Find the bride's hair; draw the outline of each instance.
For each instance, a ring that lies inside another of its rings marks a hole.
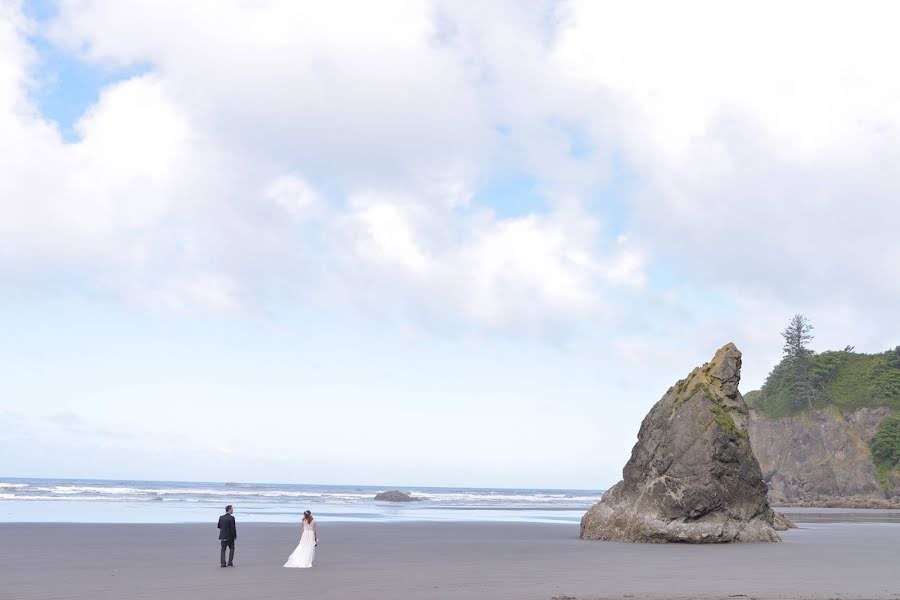
[[[307,510],[305,511],[304,512],[304,519],[307,523],[311,523],[313,519],[311,511]]]

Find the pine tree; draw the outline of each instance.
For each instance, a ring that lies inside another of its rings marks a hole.
[[[796,314],[792,318],[788,326],[782,333],[785,342],[783,348],[784,354],[793,372],[793,386],[795,405],[798,409],[804,400],[810,410],[816,397],[816,391],[810,377],[809,370],[809,357],[814,353],[807,345],[813,338],[812,332],[813,327],[807,318],[800,314]]]

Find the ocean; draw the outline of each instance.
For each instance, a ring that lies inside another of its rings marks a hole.
[[[230,482],[226,483],[159,481],[42,479],[0,478],[0,522],[161,523],[213,522],[228,503],[234,505],[235,515],[243,522],[298,522],[304,510],[310,509],[319,520],[370,522],[403,521],[473,521],[577,523],[585,511],[601,497],[601,490],[512,489],[287,484]],[[389,489],[407,491],[422,501],[407,503],[375,502],[375,493]]]

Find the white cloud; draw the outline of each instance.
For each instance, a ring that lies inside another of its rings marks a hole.
[[[353,199],[352,204],[359,205],[346,218],[345,224],[349,234],[347,241],[352,252],[360,258],[378,266],[405,272],[413,276],[422,276],[433,267],[431,261],[422,248],[421,228],[427,224],[421,222],[430,218],[426,207],[409,201],[401,202],[366,197]]]
[[[900,9],[892,2],[865,2],[852,6],[838,2],[761,2],[740,5],[706,0],[677,4],[656,1],[627,3],[573,1],[567,5],[566,24],[554,52],[559,64],[584,85],[612,92],[634,112],[626,133],[652,159],[676,162],[687,167],[699,145],[725,142],[720,149],[729,152],[734,140],[718,139],[717,123],[732,118],[742,120],[768,138],[776,158],[799,166],[828,154],[849,161],[859,160],[858,151],[871,145],[886,128],[895,129],[900,113],[894,100],[900,92],[900,79],[888,76],[898,44],[891,26]],[[714,162],[703,171],[719,166]]]
[[[676,277],[716,288],[742,307],[744,319],[759,318],[761,311],[785,319],[796,311],[816,313],[824,319],[848,309],[856,315],[857,331],[879,321],[883,332],[875,346],[891,343],[898,323],[891,307],[900,295],[900,250],[895,233],[900,225],[900,173],[891,166],[900,158],[900,79],[894,73],[894,56],[900,54],[900,42],[891,27],[900,13],[896,3],[770,2],[743,4],[712,2],[621,2],[567,2],[552,58],[576,89],[606,102],[614,97],[619,117],[618,142],[625,149],[640,186],[634,205],[639,222],[632,236],[673,269]]]
[[[542,327],[547,323],[626,314],[638,305],[609,291],[671,286],[648,277],[647,270],[660,259],[674,277],[717,289],[739,307],[740,297],[770,298],[770,311],[857,305],[880,315],[898,294],[898,175],[891,167],[900,153],[900,83],[889,67],[898,45],[890,30],[892,3],[834,4],[611,3],[601,2],[459,4],[421,1],[394,3],[389,10],[363,3],[194,3],[189,11],[177,2],[64,2],[50,34],[55,41],[99,64],[143,64],[151,73],[109,87],[76,127],[80,141],[65,145],[53,125],[37,116],[25,93],[35,57],[24,41],[22,16],[6,8],[0,76],[4,125],[0,260],[21,276],[23,264],[85,271],[116,292],[160,306],[234,310],[278,290],[293,293],[326,284],[371,305],[407,308],[433,319],[462,319],[500,327]],[[528,173],[550,211],[497,216],[478,203],[478,186],[498,173]],[[635,182],[635,194],[617,201],[629,207],[630,232],[620,244],[587,207],[590,191],[608,178],[614,165],[623,166]]]
[[[6,125],[0,144],[3,168],[0,186],[0,259],[68,262],[82,256],[106,257],[123,249],[120,236],[155,227],[177,207],[181,170],[188,158],[185,149],[188,128],[175,109],[166,101],[161,83],[152,75],[126,81],[106,90],[98,103],[76,125],[82,137],[78,144],[63,143],[55,126],[31,114],[0,114]]]
[[[321,205],[323,201],[318,193],[302,178],[291,175],[281,175],[276,178],[264,193],[264,197],[277,205],[296,221],[302,221],[314,215],[321,210]]]
[[[9,115],[18,132],[0,151],[21,164],[5,171],[1,212],[6,243],[0,250],[7,269],[43,265],[49,272],[61,267],[99,277],[107,289],[142,304],[176,310],[234,311],[252,304],[273,289],[300,291],[340,275],[345,293],[384,306],[417,307],[415,312],[432,320],[468,321],[493,327],[543,326],[604,312],[603,287],[642,285],[643,259],[624,247],[604,255],[600,224],[583,210],[578,194],[595,177],[570,156],[569,140],[550,124],[555,107],[527,100],[505,116],[510,91],[527,86],[530,68],[506,72],[516,59],[496,45],[503,38],[536,57],[543,45],[529,35],[543,24],[523,19],[491,38],[479,20],[486,14],[423,2],[398,3],[389,11],[356,3],[315,6],[283,2],[261,5],[201,3],[186,12],[180,3],[63,3],[50,35],[59,43],[99,64],[148,64],[150,73],[111,86],[77,123],[78,142],[63,143],[55,125],[37,116]],[[472,204],[473,191],[495,166],[505,169],[535,168],[553,209],[549,215],[501,217]],[[451,35],[441,29],[439,14],[473,30]],[[514,147],[525,151],[510,161],[502,153]],[[21,30],[10,38],[27,54]],[[498,135],[495,120],[505,121],[509,133]]]
[[[599,222],[582,212],[497,219],[490,210],[475,210],[406,197],[366,194],[351,198],[351,211],[340,219],[334,232],[339,246],[347,250],[341,264],[344,276],[362,296],[362,300],[379,307],[432,316],[444,313],[497,328],[526,330],[582,318],[607,318],[604,297],[606,288],[641,286],[644,282],[642,257],[626,245],[607,256],[598,249]]]
[[[471,152],[486,141],[483,133],[488,130],[466,71],[453,54],[436,43],[431,2],[415,1],[393,3],[390,10],[375,4],[343,2],[316,4],[278,1],[258,4],[198,2],[188,11],[180,2],[135,2],[113,5],[102,2],[63,2],[55,37],[72,48],[84,48],[88,59],[109,63],[150,63],[177,93],[191,120],[222,144],[241,153],[251,150],[256,159],[276,163],[290,162],[342,180],[412,178],[446,170],[452,161],[473,165],[479,154]]]

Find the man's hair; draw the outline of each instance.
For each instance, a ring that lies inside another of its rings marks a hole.
[[[227,505],[225,508],[226,512],[233,509],[232,505]]]

